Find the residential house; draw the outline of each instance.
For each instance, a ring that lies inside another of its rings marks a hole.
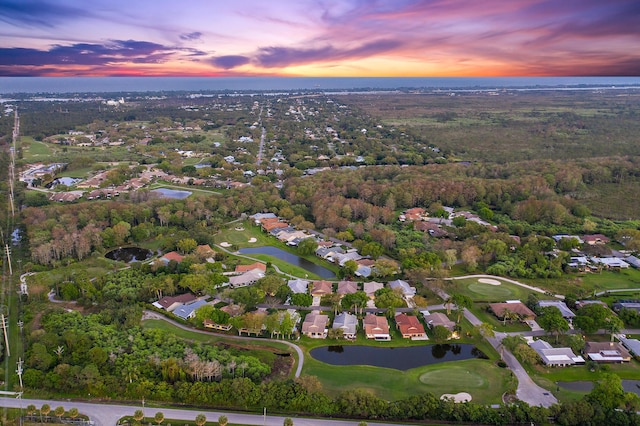
[[[358,284],[357,282],[349,281],[341,281],[338,283],[337,294],[343,296],[347,294],[352,294],[357,292],[358,288]]]
[[[619,363],[628,362],[631,360],[631,356],[628,350],[619,342],[587,342],[582,352],[591,360],[600,363]]]
[[[358,265],[358,267],[354,273],[357,276],[363,278],[368,278],[373,273],[373,269],[371,267],[363,265]]]
[[[187,320],[195,317],[196,311],[199,308],[207,304],[206,300],[197,300],[188,304],[184,304],[176,308],[173,312],[173,314],[182,319]]]
[[[567,347],[557,348],[552,347],[549,343],[543,340],[537,340],[530,343],[529,346],[536,351],[541,358],[543,363],[548,366],[559,366],[561,367],[579,364],[584,364],[585,360],[581,356],[575,355],[571,349]]]
[[[593,257],[590,259],[592,263],[602,265],[608,269],[625,269],[629,268],[629,264],[623,260],[615,257],[607,258]]]
[[[416,292],[416,288],[409,285],[406,281],[400,280],[395,280],[388,283],[390,288],[395,291],[399,290],[404,297],[407,298],[415,296]]]
[[[218,324],[209,319],[205,319],[203,322],[203,327],[208,328],[220,331],[227,331],[231,330],[232,326],[231,324]]]
[[[630,255],[632,256],[628,256],[623,259],[625,262],[629,264],[635,268],[640,268],[640,259],[637,258],[637,257]]]
[[[237,265],[235,269],[236,274],[237,273],[245,273],[254,269],[259,270],[263,272],[266,272],[266,265],[263,263],[259,262],[255,262],[255,263],[248,265]]]
[[[623,309],[626,309],[635,310],[640,313],[640,300],[619,300],[613,304],[612,307],[614,311],[618,312]]]
[[[347,339],[354,340],[356,337],[358,322],[357,316],[349,313],[343,312],[335,317],[332,328],[335,329],[343,329],[343,337]]]
[[[426,212],[424,208],[416,207],[407,210],[399,216],[399,221],[403,222],[408,221],[413,222],[418,221],[422,221],[426,215]]]
[[[402,335],[403,338],[409,338],[413,340],[423,340],[427,339],[427,336],[424,327],[417,317],[413,316],[406,315],[405,313],[401,313],[395,316],[396,326]]]
[[[640,340],[636,339],[629,339],[624,337],[620,337],[620,341],[623,345],[624,347],[630,351],[630,353],[636,356],[640,356]]]
[[[166,253],[159,259],[164,263],[167,264],[171,261],[176,261],[174,262],[180,263],[183,259],[185,257],[174,251]]]
[[[541,308],[546,307],[556,307],[561,313],[563,317],[567,320],[571,322],[576,315],[569,309],[565,302],[558,300],[541,300],[537,303]]]
[[[293,294],[300,293],[307,293],[308,289],[309,281],[304,280],[300,279],[293,279],[295,280],[290,280],[288,281],[288,285],[291,290]]]
[[[494,303],[489,305],[491,310],[497,318],[503,320],[508,313],[515,314],[522,321],[531,320],[535,320],[536,314],[527,307],[526,305],[519,301],[508,301],[504,303]]]
[[[382,316],[377,316],[368,312],[365,317],[363,321],[363,325],[365,330],[365,334],[367,339],[373,339],[377,341],[387,341],[392,340],[389,331],[389,326],[386,317]]]
[[[332,262],[334,261],[334,257],[340,254],[344,254],[344,250],[340,247],[334,246],[329,247],[325,247],[319,246],[315,252],[316,256],[326,260]]]
[[[346,262],[351,261],[357,261],[363,258],[357,251],[352,249],[347,251],[346,253],[337,253],[331,257],[333,257],[333,262],[339,264],[340,266],[344,266]]]
[[[165,311],[171,312],[181,305],[190,303],[196,300],[196,296],[191,293],[180,294],[182,295],[172,296],[166,296],[162,298],[156,302],[153,302],[153,306],[157,308],[167,310]]]
[[[609,243],[610,239],[602,234],[592,234],[590,235],[583,235],[582,240],[586,243],[590,245],[603,245]]]
[[[266,275],[262,270],[258,269],[253,269],[240,275],[229,277],[229,286],[232,288],[242,287],[247,286],[253,284]]]
[[[375,292],[380,289],[384,288],[384,285],[385,284],[373,281],[371,282],[365,282],[363,285],[363,289],[367,296],[371,299],[375,299]]]
[[[603,306],[608,308],[608,306],[605,302],[598,300],[580,300],[575,302],[576,309],[580,309],[585,306],[592,304],[599,304]]]
[[[314,281],[313,286],[311,291],[311,295],[315,297],[321,297],[333,293],[333,288],[331,283],[327,281],[322,280],[320,281]]]
[[[431,222],[414,222],[414,230],[423,232],[427,232],[431,236],[435,238],[442,238],[447,236],[448,232],[443,229],[440,224]]]
[[[329,321],[328,315],[321,314],[317,311],[312,311],[306,316],[302,326],[301,333],[311,338],[326,338],[327,333],[327,329],[326,327]]]
[[[453,331],[455,327],[456,323],[448,318],[446,314],[438,312],[430,313],[427,311],[423,311],[423,317],[428,327],[432,329],[437,326],[442,326],[449,330],[449,331]]]

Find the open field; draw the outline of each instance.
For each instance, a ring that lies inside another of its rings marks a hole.
[[[35,141],[32,137],[28,136],[24,136],[20,138],[20,143],[22,147],[23,157],[24,161],[28,163],[38,162],[43,161],[48,161],[52,153],[52,150],[49,144],[43,142]]]
[[[640,146],[634,143],[640,127],[636,117],[640,107],[637,94],[630,93],[623,95],[591,91],[577,92],[519,92],[509,91],[490,93],[465,93],[452,90],[438,94],[392,95],[361,95],[348,97],[349,104],[356,106],[377,119],[385,126],[402,129],[411,128],[429,137],[427,142],[462,160],[499,162],[538,159],[577,158],[619,155],[636,155],[640,153]]]
[[[497,367],[492,361],[484,360],[468,360],[443,363],[416,368],[405,372],[389,369],[366,366],[332,366],[313,360],[305,360],[304,374],[317,376],[322,383],[325,391],[332,394],[347,390],[362,388],[367,389],[375,393],[378,397],[389,400],[396,400],[408,397],[417,393],[432,392],[438,396],[444,393],[454,393],[465,391],[471,394],[474,402],[483,403],[501,403],[501,395],[508,389],[510,373],[508,370]],[[465,376],[474,378],[465,385]],[[447,379],[438,381],[442,376]]]
[[[471,298],[475,302],[481,301],[486,302],[502,302],[506,300],[518,299],[525,301],[530,294],[534,292],[540,299],[550,298],[549,296],[524,288],[508,282],[500,280],[500,285],[496,285],[480,282],[478,278],[471,278],[467,279],[448,281],[445,285],[445,291],[451,293],[455,292],[465,294]]]

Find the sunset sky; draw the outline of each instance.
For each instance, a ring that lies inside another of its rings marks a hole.
[[[368,76],[587,76],[640,76],[640,1],[634,0],[244,0],[0,0],[0,76],[108,76],[112,75],[177,76]]]

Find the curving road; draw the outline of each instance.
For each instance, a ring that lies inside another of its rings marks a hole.
[[[163,320],[175,326],[187,331],[209,335],[218,336],[235,340],[247,340],[264,342],[266,339],[241,336],[236,336],[216,333],[197,329],[186,326],[162,315],[156,312],[148,310],[144,310],[142,320],[151,319]],[[298,356],[298,364],[295,373],[296,378],[300,376],[304,362],[304,353],[298,346],[288,341],[271,339],[269,341],[285,344],[295,350]]]

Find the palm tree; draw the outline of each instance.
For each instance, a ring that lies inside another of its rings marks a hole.
[[[287,418],[284,419],[283,426],[293,426],[294,424],[292,419],[287,417]]]
[[[157,412],[154,417],[154,421],[159,425],[160,424],[164,421],[164,414],[161,412]]]
[[[59,419],[59,421],[61,421],[61,417],[64,415],[65,411],[64,407],[63,406],[59,406],[55,408],[54,413]]]
[[[79,411],[76,407],[69,409],[68,414],[69,417],[73,419],[74,419],[79,416]]]
[[[28,416],[32,416],[37,410],[36,406],[33,404],[29,404],[26,408],[26,412]]]
[[[138,422],[142,421],[144,417],[144,412],[140,409],[139,409],[134,412],[133,418]]]
[[[358,426],[367,426],[367,422],[363,421],[362,421],[358,423]]]
[[[206,416],[203,414],[198,414],[195,419],[195,422],[197,426],[203,426],[206,422]]]
[[[228,418],[224,415],[222,415],[218,418],[218,422],[219,426],[226,426],[228,422]]]
[[[40,410],[41,418],[41,423],[42,421],[42,416],[48,416],[49,412],[50,414],[51,409],[49,404],[43,404]]]

